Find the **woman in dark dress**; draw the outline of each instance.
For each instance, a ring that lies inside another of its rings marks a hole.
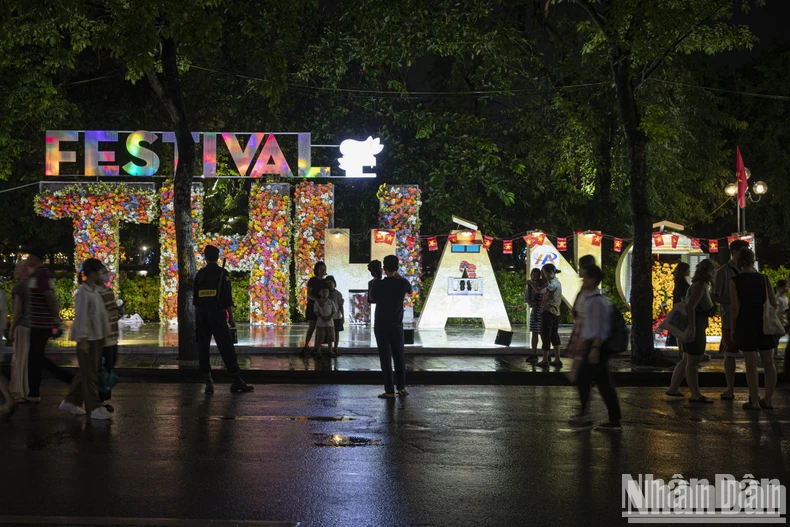
[[[698,383],[698,367],[701,359],[706,349],[706,330],[708,326],[708,320],[714,304],[710,296],[710,288],[717,266],[709,259],[704,259],[698,264],[688,293],[687,310],[689,318],[689,331],[693,336],[692,341],[681,343],[683,356],[676,366],[673,373],[670,386],[665,394],[674,397],[682,396],[678,391],[680,385],[685,377],[691,393],[690,402],[703,403],[713,403],[711,399],[701,394]]]
[[[683,262],[679,262],[676,266],[673,272],[674,283],[673,296],[673,305],[683,301],[690,287],[688,281],[688,277],[690,274],[690,267],[688,263]],[[670,333],[667,339],[667,346],[669,347],[680,346],[675,336]],[[679,350],[682,354],[682,349]]]
[[[301,351],[302,355],[306,355],[310,349],[310,341],[315,331],[317,318],[315,311],[314,305],[318,298],[318,291],[325,287],[325,278],[327,274],[327,269],[324,261],[319,261],[314,266],[314,276],[309,279],[306,286],[307,299],[306,318],[308,322],[308,329],[304,346]]]
[[[767,298],[774,310],[777,304],[773,289],[768,278],[754,268],[755,259],[753,251],[749,249],[743,249],[739,252],[737,263],[740,273],[730,280],[731,324],[734,340],[745,359],[747,383],[749,388],[749,399],[742,407],[749,410],[772,409],[772,396],[776,385],[777,375],[773,359],[773,351],[777,343],[777,336],[763,334],[763,308]],[[756,361],[758,351],[764,368],[765,386],[764,398],[759,399],[759,380]]]

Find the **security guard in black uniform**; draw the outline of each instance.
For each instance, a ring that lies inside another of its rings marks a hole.
[[[233,378],[230,390],[233,393],[249,392],[254,390],[253,386],[248,385],[242,380],[229,327],[236,327],[232,312],[233,305],[229,273],[225,269],[218,266],[219,248],[208,244],[203,251],[208,265],[197,272],[194,282],[194,296],[193,302],[195,306],[200,367],[205,377],[205,393],[214,393],[214,383],[211,375],[210,354],[210,343],[213,336],[226,368]]]

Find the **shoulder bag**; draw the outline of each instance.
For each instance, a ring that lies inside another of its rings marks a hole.
[[[769,291],[768,289],[770,286],[767,277],[765,277],[766,297],[763,308],[763,335],[783,336],[786,334],[785,329],[774,308],[770,303]]]
[[[680,342],[686,343],[692,341],[694,337],[690,332],[690,322],[687,310],[688,300],[691,290],[691,286],[686,295],[681,302],[674,304],[672,309],[659,326],[659,327],[668,331]]]

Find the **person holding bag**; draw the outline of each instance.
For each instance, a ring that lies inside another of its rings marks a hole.
[[[745,410],[773,409],[772,397],[777,381],[777,374],[772,355],[778,340],[778,333],[782,333],[784,329],[776,316],[775,309],[777,304],[773,289],[767,276],[760,273],[754,267],[755,259],[754,252],[750,249],[742,249],[738,254],[737,262],[740,273],[730,280],[731,326],[734,340],[738,349],[743,352],[745,358],[747,383],[749,390],[749,400],[742,405]],[[765,375],[765,390],[763,398],[759,399],[759,378],[757,370],[756,356],[759,351]]]
[[[698,381],[698,369],[701,359],[705,352],[707,343],[706,334],[709,318],[713,313],[715,306],[711,298],[709,287],[712,283],[715,271],[715,264],[709,259],[704,259],[697,265],[691,285],[686,295],[686,312],[689,323],[686,340],[678,338],[679,343],[683,356],[674,369],[670,385],[666,393],[669,397],[683,397],[678,391],[680,385],[685,378],[690,389],[691,395],[690,402],[712,404],[712,400],[700,393]]]

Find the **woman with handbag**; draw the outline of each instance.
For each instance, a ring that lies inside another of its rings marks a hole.
[[[777,375],[772,355],[780,334],[785,331],[774,310],[777,304],[773,289],[767,276],[760,273],[754,267],[755,259],[753,250],[743,249],[739,252],[737,263],[740,273],[730,280],[731,326],[734,340],[739,350],[743,352],[745,359],[747,383],[749,390],[749,399],[742,407],[747,410],[772,409],[772,397],[777,381]],[[758,351],[762,362],[765,376],[765,390],[763,399],[759,399],[759,380],[756,361]]]
[[[681,302],[686,298],[690,285],[688,282],[688,278],[690,274],[690,267],[688,263],[684,262],[678,262],[673,271],[673,280],[674,284],[673,293],[673,304],[677,304]],[[678,346],[680,354],[680,344],[675,336],[670,333],[667,338],[666,344],[668,348]]]
[[[714,304],[710,296],[710,289],[716,268],[714,263],[709,259],[704,259],[697,265],[691,286],[686,294],[686,311],[689,322],[686,339],[678,339],[683,356],[676,366],[666,395],[673,397],[682,397],[678,390],[685,377],[691,393],[690,402],[712,404],[712,400],[700,393],[698,381],[698,367],[706,349],[706,330],[708,326],[708,320],[714,308]]]

